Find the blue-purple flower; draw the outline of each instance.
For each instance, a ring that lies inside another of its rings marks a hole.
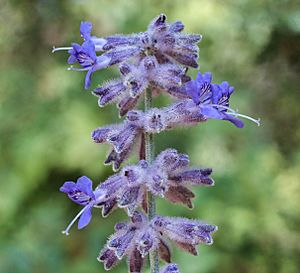
[[[71,200],[76,203],[85,207],[80,211],[63,232],[64,234],[68,235],[71,227],[79,217],[78,228],[81,229],[88,225],[91,219],[92,215],[92,209],[97,203],[97,199],[99,198],[99,194],[93,191],[92,186],[92,182],[87,176],[83,176],[79,178],[76,183],[70,181],[66,181],[60,189],[61,192],[66,193]]]
[[[90,86],[92,73],[98,70],[108,67],[112,61],[111,56],[105,55],[97,56],[95,52],[95,44],[90,40],[86,40],[81,46],[77,43],[72,44],[72,48],[68,51],[70,55],[68,62],[70,64],[78,63],[82,68],[74,68],[72,65],[68,70],[83,71],[87,71],[85,82],[85,88],[88,88]]]
[[[248,119],[258,124],[259,126],[259,120],[255,120],[252,118],[238,113],[229,107],[229,101],[230,97],[234,91],[234,87],[230,86],[228,82],[225,81],[220,84],[211,84],[212,74],[209,72],[204,73],[203,75],[199,72],[195,80],[191,80],[185,84],[185,90],[195,104],[199,106],[199,112],[207,118],[225,120],[229,121],[239,128],[243,128],[244,124],[240,119],[236,117],[243,117]]]

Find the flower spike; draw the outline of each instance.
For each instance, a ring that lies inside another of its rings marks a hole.
[[[209,245],[213,243],[213,233],[217,231],[217,226],[186,218],[162,216],[155,213],[155,198],[159,196],[173,203],[181,204],[192,209],[195,196],[192,186],[214,186],[211,168],[196,168],[190,166],[189,156],[170,148],[160,152],[154,159],[151,135],[185,126],[193,126],[211,119],[228,121],[240,129],[245,125],[240,118],[245,118],[259,125],[260,121],[239,113],[231,108],[229,101],[235,89],[226,81],[219,84],[213,83],[211,72],[199,73],[194,81],[187,73],[189,68],[198,68],[199,44],[202,35],[184,33],[184,25],[181,21],[168,22],[165,14],[161,13],[152,20],[144,32],[125,35],[121,34],[99,37],[92,35],[92,22],[82,21],[80,25],[80,35],[83,40],[79,43],[72,43],[70,47],[53,47],[52,52],[65,51],[69,53],[68,62],[70,66],[68,70],[86,72],[84,87],[88,89],[91,85],[93,74],[108,67],[117,66],[120,76],[99,85],[91,93],[97,97],[99,107],[116,102],[120,117],[126,116],[121,123],[103,126],[94,130],[91,135],[93,141],[98,144],[107,143],[111,148],[104,164],[111,164],[114,171],[120,170],[101,183],[93,190],[92,181],[86,176],[79,177],[76,182],[66,181],[59,190],[64,193],[74,202],[83,207],[62,233],[68,235],[73,224],[78,220],[78,228],[82,229],[91,222],[93,208],[100,208],[105,218],[117,208],[124,209],[130,221],[119,222],[114,227],[115,231],[108,239],[97,259],[104,264],[104,269],[109,270],[118,264],[126,256],[130,273],[141,273],[148,254],[152,255],[151,272],[158,273],[180,273],[177,264],[171,263],[171,250],[169,240],[182,250],[194,255],[198,255],[197,246],[201,244]],[[176,100],[164,108],[152,108],[152,97],[165,92]],[[135,149],[139,144],[139,163],[120,167]],[[145,111],[134,109],[141,98],[145,98]],[[167,263],[160,271],[158,262],[159,258]]]

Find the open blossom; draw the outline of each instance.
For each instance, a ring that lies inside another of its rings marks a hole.
[[[172,203],[180,203],[192,209],[192,200],[196,195],[190,190],[190,186],[214,186],[214,181],[210,176],[212,170],[208,168],[204,169],[189,168],[189,159],[187,155],[178,153],[175,149],[167,149],[159,154],[151,164],[142,159],[138,164],[124,167],[120,172],[111,176],[105,181],[97,186],[93,192],[92,187],[92,181],[88,178],[84,176],[79,178],[77,183],[71,182],[65,182],[60,190],[68,195],[70,199],[80,205],[85,205],[83,211],[78,214],[65,231],[67,235],[71,226],[77,219],[80,216],[78,227],[82,228],[90,222],[91,218],[91,210],[93,207],[102,208],[102,216],[105,217],[111,213],[116,207],[124,208],[130,217],[139,206],[147,212],[147,192],[150,191],[153,195],[164,197]]]
[[[185,91],[199,108],[199,112],[207,118],[225,120],[229,121],[239,128],[241,128],[244,126],[243,122],[236,117],[242,117],[250,120],[254,122],[259,125],[259,120],[255,120],[252,118],[238,113],[229,107],[229,101],[230,97],[234,91],[234,87],[230,86],[230,84],[225,81],[220,84],[212,84],[212,74],[209,72],[204,73],[203,75],[199,72],[195,80],[191,80],[185,84]]]
[[[95,71],[103,69],[113,65],[118,65],[125,61],[129,61],[138,67],[140,62],[147,56],[153,56],[159,64],[179,64],[196,68],[198,67],[197,61],[198,57],[198,48],[197,43],[201,40],[201,35],[181,34],[184,26],[181,22],[177,21],[171,24],[167,23],[166,15],[162,14],[154,19],[149,25],[147,31],[136,34],[127,35],[119,34],[100,38],[91,35],[92,25],[90,22],[82,22],[80,26],[80,33],[84,40],[82,46],[73,42],[71,47],[54,48],[53,52],[61,50],[66,50],[70,53],[69,64],[77,63],[83,68],[77,68],[71,67],[70,70],[87,71],[85,82],[85,89],[89,88],[91,81],[91,76]],[[95,52],[103,52],[102,55],[97,56]]]
[[[211,235],[217,230],[216,226],[210,225],[202,222],[184,218],[157,216],[149,222],[148,218],[140,212],[135,211],[130,222],[121,222],[115,226],[115,232],[108,240],[106,245],[100,253],[98,257],[99,261],[104,263],[105,269],[108,270],[113,266],[117,264],[124,256],[128,256],[129,272],[141,272],[145,257],[152,251],[157,250],[160,258],[169,263],[171,260],[171,252],[167,242],[164,240],[169,239],[182,249],[194,255],[197,255],[196,245],[201,244],[212,244],[213,241]],[[161,272],[178,273],[178,266],[169,264]]]
[[[91,209],[97,204],[99,197],[100,197],[98,193],[93,191],[92,186],[92,182],[87,176],[83,176],[78,179],[76,183],[69,181],[65,182],[60,189],[61,192],[66,193],[71,200],[80,205],[85,207],[79,212],[66,229],[66,230],[62,232],[68,235],[71,227],[79,217],[78,225],[79,230],[80,229],[86,226],[90,222],[92,215]]]

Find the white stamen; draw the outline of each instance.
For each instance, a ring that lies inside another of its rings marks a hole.
[[[241,114],[238,113],[238,110],[236,110],[236,111],[229,107],[221,105],[213,104],[210,105],[218,108],[223,109],[230,111],[230,112],[226,113],[228,114],[236,117],[241,117],[249,120],[253,122],[259,126],[260,126],[260,119],[255,119],[249,116]]]
[[[246,115],[241,114],[234,112],[236,113],[230,112],[227,114],[237,117],[241,117],[249,120],[257,124],[257,126],[260,126],[260,118],[256,119],[253,118]]]
[[[82,214],[88,206],[85,206],[74,218],[67,227],[66,229],[62,231],[63,234],[68,235],[69,235],[69,231],[72,226]]]
[[[55,48],[57,47],[53,46],[52,53],[59,51],[63,51],[72,49],[72,47],[61,47]]]
[[[69,71],[87,71],[91,68],[88,67],[84,68],[76,68],[72,66],[71,66],[66,69]]]

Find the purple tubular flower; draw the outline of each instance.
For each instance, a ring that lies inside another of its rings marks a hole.
[[[213,240],[211,234],[217,231],[217,227],[212,225],[206,224],[199,221],[176,217],[168,217],[156,216],[152,221],[152,225],[157,231],[162,232],[162,234],[166,236],[171,240],[181,243],[188,244],[192,245],[205,244],[209,245],[213,243]]]
[[[108,241],[107,244],[108,248],[114,250],[115,254],[116,254],[117,258],[121,260],[125,254],[130,248],[133,242],[132,242],[136,233],[136,227],[134,226],[130,226],[127,230],[118,232],[111,236]]]
[[[97,203],[97,201],[100,197],[99,193],[92,190],[92,182],[87,176],[83,176],[78,179],[76,183],[68,181],[64,183],[60,190],[61,192],[66,193],[71,200],[76,203],[85,207],[75,216],[75,217],[68,226],[63,232],[64,234],[68,235],[71,227],[79,217],[78,228],[81,229],[86,226],[90,222],[92,215],[91,211],[93,206]]]
[[[107,104],[113,102],[126,90],[126,86],[124,86],[123,82],[119,80],[111,80],[100,87],[95,89],[94,88],[93,94],[99,97],[98,104],[101,108],[102,107]]]
[[[187,183],[193,185],[202,185],[213,186],[214,184],[214,180],[210,177],[208,176],[212,173],[212,169],[189,169],[179,173],[173,177],[169,178],[172,180],[176,181],[176,183],[185,184]]]
[[[127,35],[123,35],[118,34],[110,36],[109,36],[102,38],[106,40],[106,42],[103,46],[103,50],[107,51],[108,50],[114,49],[120,47],[132,46],[136,45],[139,41],[140,37],[138,34]]]
[[[135,140],[138,135],[139,131],[139,128],[133,124],[131,124],[127,122],[123,123],[123,124],[107,126],[98,128],[92,132],[92,139],[97,143],[104,143],[106,142],[112,144],[114,151],[118,154],[120,154],[125,151],[132,148],[133,145]]]
[[[67,181],[63,185],[60,189],[61,192],[66,193],[71,200],[76,203],[80,205],[84,205],[84,206],[89,204],[91,200],[95,200],[95,196],[92,189],[92,182],[88,177],[84,176],[83,176],[78,179],[76,183]]]
[[[75,68],[71,66],[68,70],[81,71],[87,71],[85,82],[85,89],[89,88],[91,81],[91,76],[94,71],[100,70],[107,67],[111,65],[112,61],[116,61],[109,54],[98,56],[96,55],[94,43],[90,40],[86,40],[81,46],[78,44],[72,44],[72,48],[68,51],[70,55],[68,62],[69,64],[73,64],[77,62],[83,67],[81,68]]]

